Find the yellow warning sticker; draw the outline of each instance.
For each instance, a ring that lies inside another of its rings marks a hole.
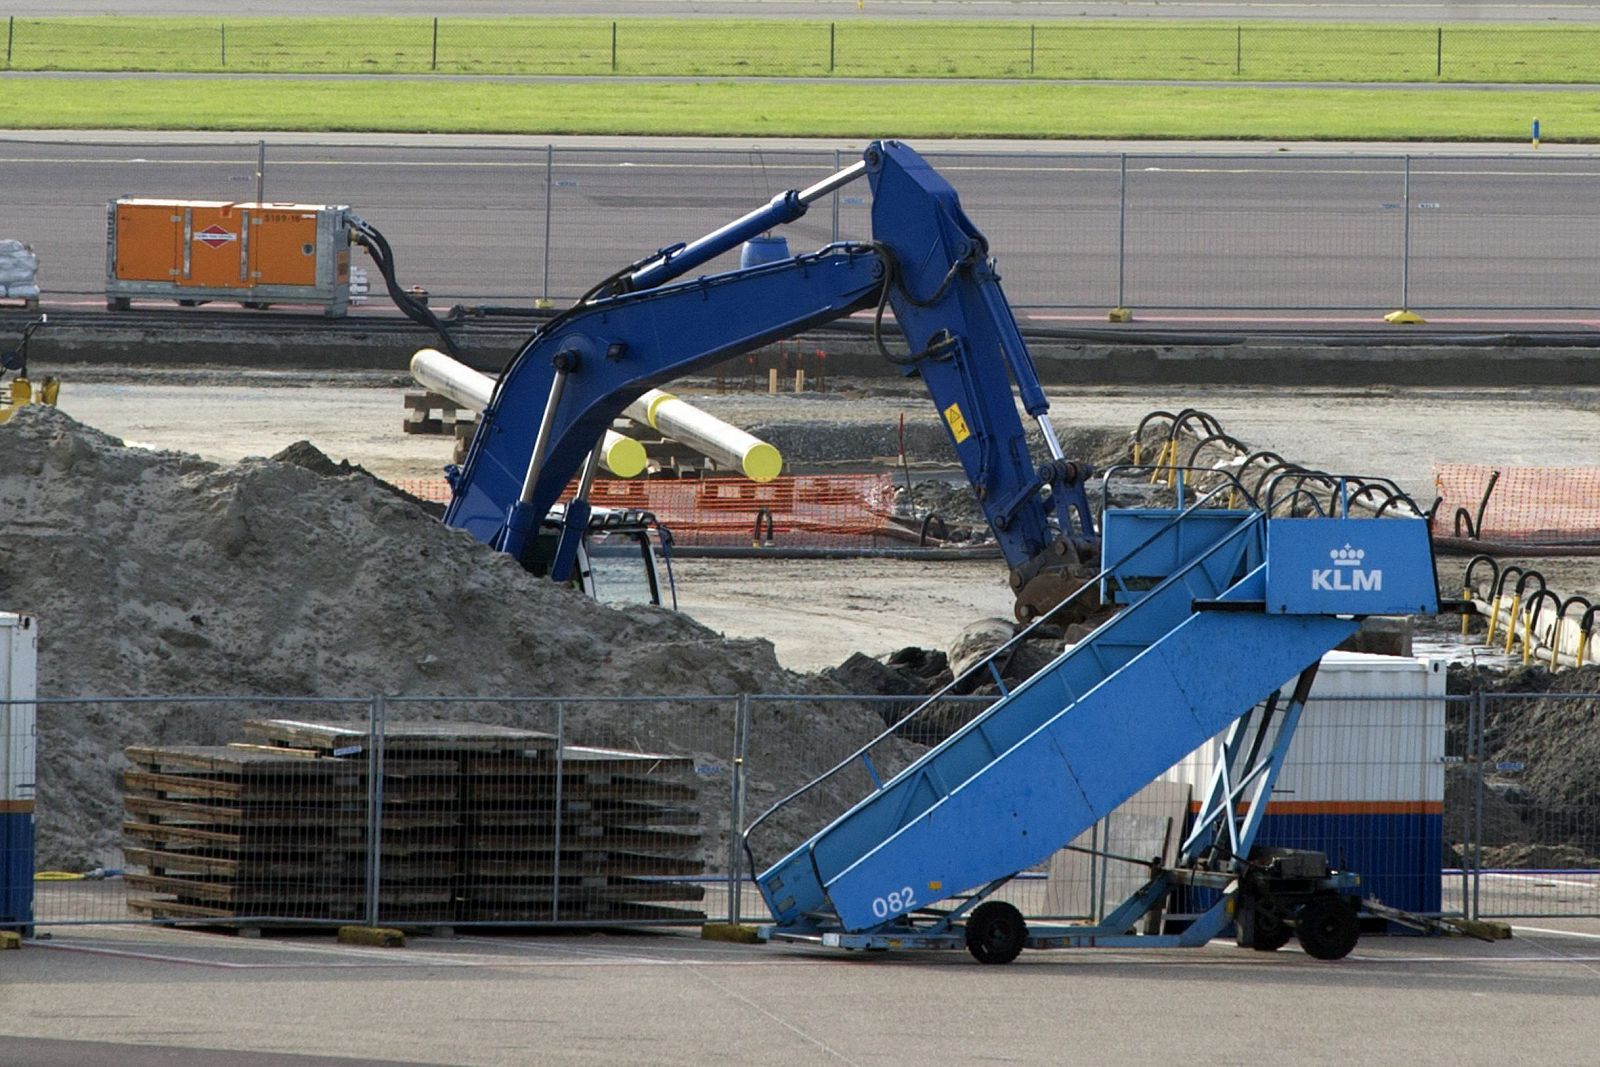
[[[954,402],[942,412],[957,444],[964,442],[971,434],[958,404]]]

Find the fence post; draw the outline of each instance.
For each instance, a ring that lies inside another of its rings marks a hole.
[[[1118,246],[1117,287],[1116,307],[1120,309],[1127,306],[1125,297],[1126,227],[1127,205],[1127,154],[1123,152],[1120,156],[1119,173],[1119,223]]]
[[[565,735],[565,700],[557,700],[556,746],[555,753],[556,759],[554,795],[554,825],[553,838],[551,922],[559,922],[562,833],[564,799],[563,794]]]
[[[741,836],[743,823],[744,781],[745,774],[744,761],[748,748],[748,737],[750,722],[750,703],[748,694],[741,694],[735,709],[729,824],[727,903],[727,922],[734,926],[741,922],[742,889],[742,863]]]
[[[382,825],[384,801],[384,763],[386,740],[386,700],[382,694],[372,696],[369,714],[367,836],[367,891],[365,905],[365,921],[367,926],[378,926],[380,918]]]
[[[616,20],[611,23],[611,71],[616,74],[618,67],[617,49],[618,35],[618,26]]]
[[[541,286],[541,295],[538,302],[539,307],[551,307],[549,275],[550,271],[553,186],[553,144],[547,144],[545,167],[545,216]]]
[[[1475,785],[1473,808],[1472,859],[1472,892],[1467,917],[1476,920],[1481,914],[1482,844],[1483,834],[1484,778],[1484,739],[1486,723],[1486,702],[1484,692],[1480,689],[1473,694],[1474,715],[1476,722],[1473,734]]]
[[[265,139],[258,140],[258,158],[255,176],[256,182],[256,204],[264,203],[264,175],[267,153]]]
[[[831,74],[835,71],[836,47],[836,23],[829,22],[829,52],[828,69]]]
[[[7,25],[6,58],[5,64],[7,69],[10,69],[12,61],[12,51],[14,32],[14,26],[15,16],[8,16]]]
[[[1409,309],[1409,280],[1411,201],[1409,188],[1411,173],[1411,156],[1407,154],[1404,160],[1403,191],[1403,244],[1402,267],[1402,295],[1399,307],[1402,311]]]
[[[225,24],[219,24],[220,40],[220,44],[221,66],[226,67],[226,29]]]
[[[439,19],[435,16],[432,20],[432,48],[430,70],[437,71]]]
[[[1029,71],[1030,75],[1034,74],[1036,69],[1036,24],[1030,24],[1029,66]]]
[[[841,194],[837,189],[831,194],[832,230],[831,242],[836,243],[840,241],[840,218]],[[838,173],[843,167],[841,150],[835,148],[833,173]]]
[[[1442,26],[1437,28],[1436,49],[1436,77],[1442,77]]]
[[[1236,75],[1242,75],[1242,24],[1236,25]]]

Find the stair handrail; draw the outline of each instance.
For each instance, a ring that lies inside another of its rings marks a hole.
[[[758,873],[750,842],[751,834],[778,811],[854,764],[879,743],[897,732],[901,727],[939,701],[952,695],[950,691],[996,659],[1003,653],[1007,653],[1090,588],[1097,588],[1102,581],[1193,513],[1205,507],[1212,497],[1228,489],[1242,494],[1254,504],[1254,499],[1233,475],[1202,468],[1211,473],[1224,473],[1227,481],[1211,489],[1111,565],[1104,565],[1099,573],[1006,642],[975,662],[964,671],[905,715],[829,769],[775,802],[752,821],[741,833],[741,842],[753,877]],[[1169,469],[1166,464],[1119,464],[1107,469],[1102,476],[1102,484],[1115,472],[1122,468]],[[992,704],[961,729],[968,729],[992,708]]]
[[[1212,494],[1217,490],[1231,486],[1248,505],[1248,509],[1230,509],[1235,510],[1261,510],[1255,494],[1250,492],[1236,473],[1216,467],[1210,467],[1191,464],[1179,465],[1161,464],[1120,463],[1109,466],[1101,475],[1102,500],[1109,501],[1110,486],[1113,476],[1125,472],[1174,471],[1179,473],[1175,488],[1180,503],[1183,497],[1186,484],[1193,485],[1182,475],[1191,472],[1198,475],[1218,476],[1226,480],[1226,484],[1202,490],[1205,494]],[[1140,549],[1136,549],[1117,563],[1118,567]],[[1165,532],[1164,528],[1154,536]]]

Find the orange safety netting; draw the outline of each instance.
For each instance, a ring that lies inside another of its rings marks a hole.
[[[1441,501],[1434,515],[1433,531],[1436,536],[1473,536],[1481,540],[1543,544],[1600,539],[1600,467],[1541,467],[1503,468],[1473,465],[1443,465],[1435,468],[1435,481]],[[1494,483],[1485,505],[1484,496],[1492,478]],[[1458,509],[1466,514],[1459,520]]]
[[[596,480],[589,500],[597,507],[647,510],[671,530],[676,543],[687,545],[746,545],[758,541],[778,545],[832,547],[902,544],[916,536],[891,520],[895,488],[890,474],[783,476],[764,484],[741,478]],[[408,479],[395,481],[397,487],[422,499],[448,503],[451,493],[443,479]],[[576,485],[569,485],[560,499],[570,499]]]

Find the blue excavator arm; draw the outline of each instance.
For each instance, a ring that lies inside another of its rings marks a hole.
[[[963,213],[955,190],[910,148],[890,140],[869,145],[860,162],[804,190],[793,191],[695,241],[666,248],[607,279],[537,332],[504,370],[461,468],[453,473],[454,496],[444,521],[534,567],[536,533],[565,487],[578,476],[580,492],[563,512],[561,538],[553,560],[539,561],[557,580],[564,577],[588,520],[587,489],[597,466],[596,444],[625,406],[647,390],[711,364],[866,309],[876,309],[874,335],[885,356],[928,388],[960,461],[1011,569],[1022,619],[1047,611],[1093,572],[1082,557],[1096,554],[1098,539],[1084,486],[1090,469],[1066,460],[1048,418],[1048,404],[1003,292],[984,237]],[[773,263],[681,281],[691,270],[749,239],[801,216],[812,202],[863,176],[873,186],[872,240],[839,244]],[[1050,457],[1035,464],[1017,400],[1038,425]],[[891,350],[881,330],[888,309],[903,336]]]

